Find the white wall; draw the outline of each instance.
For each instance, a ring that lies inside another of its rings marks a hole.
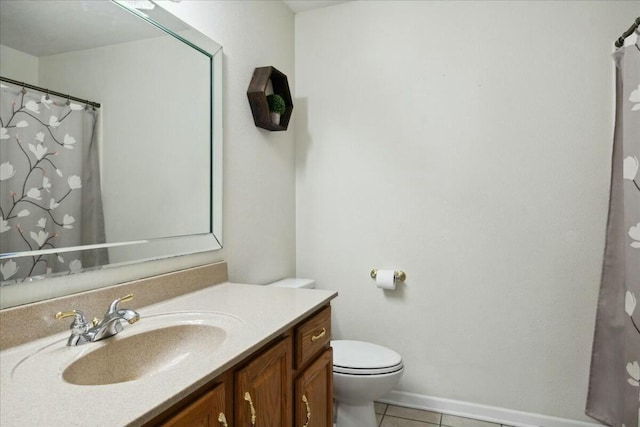
[[[34,56],[0,44],[0,76],[26,83],[36,85],[38,84],[38,58]]]
[[[583,416],[605,226],[613,111],[613,82],[612,43],[637,15],[639,2],[517,2],[355,1],[295,15],[297,218],[297,276],[315,278],[320,288],[340,290],[334,305],[335,337],[368,340],[392,347],[402,354],[407,368],[398,390],[574,419],[589,419]],[[404,269],[409,279],[394,292],[379,291],[369,277],[370,268]]]

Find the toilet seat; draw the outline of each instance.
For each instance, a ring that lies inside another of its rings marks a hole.
[[[333,373],[352,375],[382,375],[397,372],[403,369],[403,365],[401,356],[393,350],[387,348],[376,344],[365,342],[349,340],[335,340],[330,343],[333,348]]]
[[[366,369],[350,368],[338,367],[334,366],[333,371],[334,374],[351,375],[355,375],[372,376],[388,374],[394,373],[399,371],[403,369],[403,365],[400,364],[393,367],[382,368],[378,369]]]

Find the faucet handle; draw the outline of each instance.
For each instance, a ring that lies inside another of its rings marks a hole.
[[[60,320],[68,317],[75,316],[75,321],[82,321],[86,322],[86,320],[82,311],[78,310],[72,310],[70,311],[62,311],[55,314],[55,319]]]
[[[74,346],[80,344],[86,343],[87,341],[85,334],[89,329],[89,326],[87,322],[83,312],[79,310],[73,310],[69,311],[59,312],[55,314],[55,319],[60,320],[69,317],[74,316],[74,319],[70,326],[71,334],[67,342],[67,346]]]
[[[118,310],[118,306],[121,302],[125,302],[129,301],[133,299],[133,294],[128,294],[123,297],[119,298],[116,298],[110,305],[107,311],[106,316],[110,315],[114,313]]]
[[[88,326],[86,319],[83,312],[79,310],[73,310],[69,311],[62,311],[55,314],[55,319],[60,320],[69,317],[75,317],[70,327],[73,333],[81,333],[85,332]]]

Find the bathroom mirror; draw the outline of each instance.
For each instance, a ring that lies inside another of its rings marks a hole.
[[[222,47],[153,2],[97,0],[58,1],[54,0],[13,1],[0,0],[0,73],[2,80],[2,133],[0,137],[0,277],[3,289],[45,278],[221,248],[222,174]]]

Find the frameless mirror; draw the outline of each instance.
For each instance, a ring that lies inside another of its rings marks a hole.
[[[0,0],[0,85],[0,276],[4,290],[38,279],[118,265],[221,248],[221,116],[222,54],[220,46],[151,1],[117,1],[99,0],[53,1],[49,0],[17,1]]]

